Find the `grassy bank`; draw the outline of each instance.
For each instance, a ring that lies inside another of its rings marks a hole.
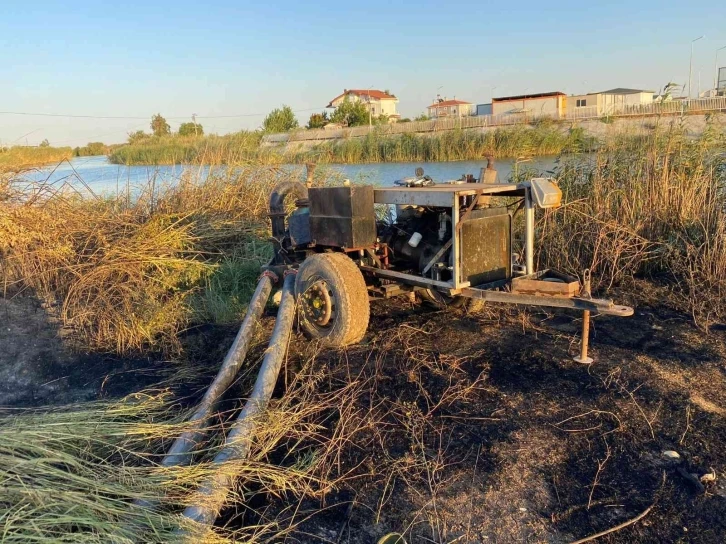
[[[221,136],[212,135],[197,138],[173,136],[158,137],[150,136],[140,141],[114,149],[109,156],[109,161],[115,164],[133,165],[144,164],[162,165],[183,164],[237,164],[243,162],[275,162],[266,158],[274,159],[274,154],[260,149],[262,133],[242,131],[237,133]]]
[[[48,164],[57,163],[63,160],[70,159],[73,155],[73,150],[69,147],[38,147],[15,146],[7,148],[0,147],[0,171],[7,170],[16,171],[24,168]]]
[[[500,157],[510,157],[554,155],[564,152],[588,151],[595,147],[596,141],[577,127],[563,132],[556,124],[544,124],[533,127],[523,126],[497,129],[486,133],[470,130],[456,130],[433,134],[406,134],[391,136],[372,133],[364,137],[335,141],[318,145],[307,151],[290,154],[289,162],[305,162],[313,160],[318,162],[339,163],[412,162],[435,162],[480,159],[487,156]]]
[[[233,135],[196,138],[184,138],[173,136],[158,138],[150,137],[140,142],[123,146],[111,153],[110,161],[116,164],[188,164],[192,163],[235,164],[241,161],[252,161],[258,163],[350,163],[446,161],[476,159],[488,156],[507,157],[552,155],[567,151],[582,151],[592,149],[597,143],[578,128],[563,131],[553,123],[543,123],[533,127],[523,126],[503,128],[485,133],[472,130],[458,130],[426,135],[408,134],[390,136],[375,132],[364,137],[321,143],[305,149],[261,147],[262,134],[258,132],[241,132]]]

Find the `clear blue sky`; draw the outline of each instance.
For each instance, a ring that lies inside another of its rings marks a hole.
[[[698,3],[588,2],[564,0],[552,2],[421,1],[417,3],[373,0],[362,2],[322,2],[314,6],[300,1],[174,1],[4,0],[0,4],[0,47],[3,75],[0,79],[0,111],[139,117],[143,119],[81,119],[0,115],[0,143],[37,143],[47,137],[53,145],[81,145],[91,140],[122,142],[128,130],[148,129],[148,118],[157,111],[169,118],[172,129],[195,113],[207,132],[223,133],[260,126],[263,116],[212,119],[203,117],[263,113],[284,103],[296,110],[320,110],[344,88],[388,88],[400,98],[399,111],[404,117],[420,114],[438,92],[480,104],[494,96],[559,90],[571,94],[622,86],[657,90],[669,81],[687,83],[690,41],[705,33],[706,37],[695,44],[693,85],[695,94],[700,71],[702,90],[712,86],[716,48],[726,45],[726,1],[704,0]],[[298,120],[305,123],[311,111],[299,111]],[[721,65],[726,65],[726,49],[720,52]]]

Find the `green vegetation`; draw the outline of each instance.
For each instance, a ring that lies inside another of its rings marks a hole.
[[[160,137],[165,136],[171,134],[170,126],[164,117],[161,116],[161,114],[157,114],[152,117],[151,126],[152,131],[154,136]]]
[[[321,162],[342,163],[392,162],[415,161],[447,161],[477,159],[491,155],[497,157],[512,157],[546,155],[589,150],[596,146],[595,140],[585,135],[581,129],[572,129],[567,132],[560,131],[556,126],[545,125],[532,128],[524,126],[498,129],[484,133],[474,130],[457,130],[431,134],[405,134],[389,136],[374,132],[363,137],[335,141],[318,145],[311,150],[288,158],[292,162],[302,162],[313,159]]]
[[[369,124],[370,119],[368,110],[363,102],[358,100],[350,100],[347,95],[343,102],[337,106],[330,118],[331,122],[350,127],[365,125]]]
[[[288,105],[284,105],[280,108],[277,108],[270,112],[265,118],[263,122],[263,131],[267,133],[278,133],[287,132],[298,127],[298,122],[292,109]]]
[[[459,130],[428,134],[410,134],[388,135],[375,131],[364,137],[339,140],[318,144],[305,149],[293,148],[288,150],[261,146],[263,134],[259,131],[251,132],[244,131],[226,136],[209,136],[202,138],[185,138],[170,136],[160,138],[134,133],[129,138],[131,143],[114,150],[108,159],[114,164],[189,164],[193,163],[234,164],[241,161],[248,161],[268,164],[281,163],[350,163],[416,161],[444,161],[478,159],[490,155],[497,157],[513,157],[546,155],[595,149],[597,143],[594,138],[588,137],[580,127],[564,131],[556,124],[543,124],[535,127],[523,126],[508,127],[485,133],[474,130]]]
[[[109,161],[115,164],[193,164],[235,164],[239,162],[274,162],[278,160],[273,150],[260,148],[263,133],[256,131],[242,131],[237,133],[221,136],[211,135],[199,138],[174,136],[156,137],[141,133],[134,133],[128,136],[130,143],[114,150],[109,157]]]
[[[4,170],[15,170],[28,167],[60,162],[64,160],[69,159],[73,156],[73,150],[69,147],[60,147],[58,148],[47,146],[34,147],[24,146],[0,147],[0,173]]]
[[[112,147],[100,142],[89,142],[86,146],[74,148],[73,152],[73,156],[80,157],[86,156],[90,156],[107,155],[110,151]]]
[[[312,113],[306,126],[307,129],[316,129],[323,128],[329,121],[328,115],[326,111],[321,112],[323,113]]]
[[[186,122],[181,124],[178,130],[178,135],[182,137],[194,137],[203,136],[204,133],[202,125],[194,122]]]

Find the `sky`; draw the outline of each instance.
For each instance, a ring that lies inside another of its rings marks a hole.
[[[564,0],[553,2],[420,1],[415,3],[390,1],[332,2],[199,0],[53,1],[0,0],[0,54],[4,74],[0,78],[0,145],[37,144],[45,138],[53,145],[83,145],[90,141],[123,142],[130,131],[149,130],[150,117],[157,112],[165,116],[174,130],[194,114],[208,134],[258,128],[267,112],[285,103],[294,109],[301,124],[346,88],[388,89],[399,98],[399,113],[405,118],[421,114],[437,94],[483,104],[495,96],[554,91],[577,94],[617,87],[640,88],[657,91],[670,81],[687,85],[691,40],[706,35],[693,44],[693,93],[713,86],[716,50],[726,45],[726,1],[704,0],[696,4],[611,1],[601,3]],[[718,59],[726,67],[726,48]]]

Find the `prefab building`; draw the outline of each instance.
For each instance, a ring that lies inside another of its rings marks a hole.
[[[598,116],[616,113],[630,106],[635,106],[652,104],[655,91],[624,88],[615,88],[606,91],[581,95],[575,95],[568,97],[567,106],[567,113],[571,115],[574,113],[587,112]]]
[[[492,115],[523,114],[539,117],[540,116],[550,116],[556,119],[565,113],[567,106],[567,96],[561,92],[548,92],[546,93],[541,93],[495,98],[492,99]]]

